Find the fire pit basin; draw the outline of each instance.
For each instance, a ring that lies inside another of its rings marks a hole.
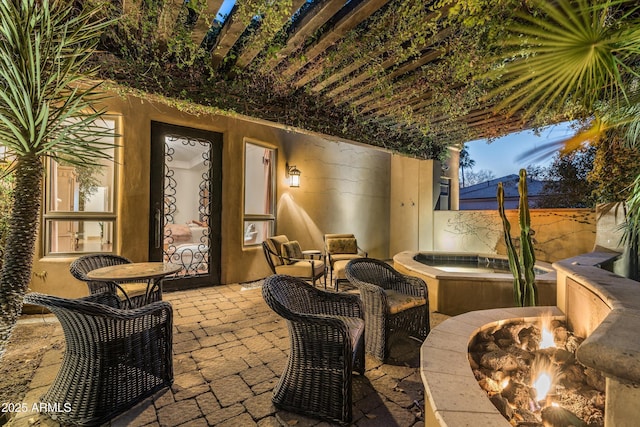
[[[557,307],[507,308],[469,312],[446,320],[431,331],[421,349],[421,374],[425,389],[425,421],[427,426],[469,426],[486,425],[506,427],[510,425],[490,402],[473,375],[468,358],[468,346],[471,339],[486,325],[496,326],[511,320],[534,321],[550,311],[553,318],[566,319],[570,329],[577,335],[586,338],[575,354],[583,365],[600,371],[606,379],[605,427],[636,426],[640,416],[640,347],[638,336],[640,328],[640,284],[616,275],[600,267],[610,263],[619,254],[607,252],[593,252],[555,263],[554,267],[557,271]]]
[[[489,400],[486,393],[479,385],[473,374],[469,360],[468,347],[471,339],[482,329],[517,321],[534,322],[544,315],[551,315],[551,319],[565,320],[564,316],[558,307],[505,308],[470,312],[447,319],[431,331],[421,348],[421,374],[425,390],[425,422],[427,426],[479,426],[510,427],[509,423]]]

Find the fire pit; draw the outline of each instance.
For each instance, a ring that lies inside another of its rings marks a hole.
[[[640,345],[637,334],[640,329],[640,287],[638,283],[621,277],[601,267],[612,263],[617,253],[593,252],[553,264],[557,273],[557,307],[507,308],[469,312],[446,320],[431,331],[421,348],[421,374],[425,390],[425,425],[430,426],[477,426],[507,427],[512,426],[489,400],[486,393],[479,385],[471,368],[468,350],[475,336],[483,330],[494,329],[513,322],[536,324],[546,313],[551,312],[551,320],[567,321],[568,330],[585,339],[576,349],[576,359],[583,365],[605,376],[606,390],[604,427],[629,427],[638,425],[640,417]],[[561,411],[548,407],[549,417]]]
[[[540,427],[548,426],[561,427],[570,425],[596,427],[604,426],[605,379],[599,372],[581,365],[576,359],[574,353],[582,341],[567,330],[565,323],[557,320],[551,321],[542,318],[542,325],[517,322],[505,324],[496,328],[483,329],[476,335],[469,348],[471,365],[476,378],[500,413],[515,426]]]

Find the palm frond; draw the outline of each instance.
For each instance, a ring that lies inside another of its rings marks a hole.
[[[547,110],[571,100],[579,102],[586,111],[592,111],[596,103],[603,98],[614,100],[626,99],[627,76],[636,72],[628,63],[627,59],[640,53],[640,22],[635,14],[628,13],[632,1],[616,1],[615,5],[626,4],[621,13],[611,0],[602,4],[595,0],[560,0],[556,2],[539,1],[535,3],[539,14],[519,14],[520,22],[509,27],[509,33],[503,44],[504,50],[498,60],[503,66],[495,70],[487,77],[500,79],[499,86],[490,93],[490,97],[503,96],[497,108],[512,113],[522,109],[526,118],[543,109]]]

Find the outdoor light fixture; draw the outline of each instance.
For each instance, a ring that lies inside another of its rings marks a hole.
[[[295,187],[296,188],[300,186],[300,178],[301,172],[295,165],[291,166],[290,167],[287,162],[286,166],[287,172],[289,179],[289,184],[291,188]]]

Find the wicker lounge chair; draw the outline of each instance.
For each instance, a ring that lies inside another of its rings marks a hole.
[[[291,241],[284,235],[277,235],[269,238],[262,242],[263,250],[268,264],[273,274],[283,274],[302,278],[310,281],[315,285],[316,280],[321,277],[325,277],[324,284],[326,289],[325,265],[321,260],[305,259],[297,241]]]
[[[352,418],[352,370],[364,374],[364,323],[361,303],[357,295],[331,293],[313,287],[301,279],[283,275],[275,275],[267,278],[262,288],[263,298],[272,309],[287,320],[290,339],[290,351],[288,363],[274,391],[273,402],[276,407],[318,418],[347,424]]]
[[[349,261],[345,268],[345,273],[348,280],[359,289],[365,311],[365,340],[367,352],[383,362],[388,356],[390,348],[390,336],[391,332],[404,331],[416,338],[424,340],[430,331],[428,293],[428,289],[424,281],[416,277],[401,274],[385,262],[370,258],[360,258]]]
[[[352,259],[368,256],[367,252],[358,246],[357,241],[354,234],[325,234],[324,239],[325,253],[327,257],[327,264],[330,275],[330,283],[333,282],[335,275],[335,290],[338,291],[340,282],[347,281],[344,271],[346,264]]]
[[[157,287],[150,293],[147,300],[145,292],[147,288],[147,282],[143,281],[120,283],[90,280],[86,275],[89,271],[104,267],[131,263],[131,261],[125,257],[112,254],[92,254],[82,256],[73,261],[70,267],[71,274],[77,279],[86,282],[89,289],[90,294],[108,292],[123,297],[127,302],[127,308],[132,308],[141,307],[146,303],[162,300],[161,288]]]
[[[65,404],[60,412],[48,412],[49,416],[63,425],[99,425],[109,420],[159,390],[172,384],[173,378],[172,355],[172,309],[170,303],[161,301],[152,303],[135,310],[120,310],[120,300],[111,293],[94,294],[84,298],[73,300],[34,293],[25,295],[25,303],[46,307],[58,317],[65,335],[66,348],[60,369],[50,388],[40,399],[48,409]]]

